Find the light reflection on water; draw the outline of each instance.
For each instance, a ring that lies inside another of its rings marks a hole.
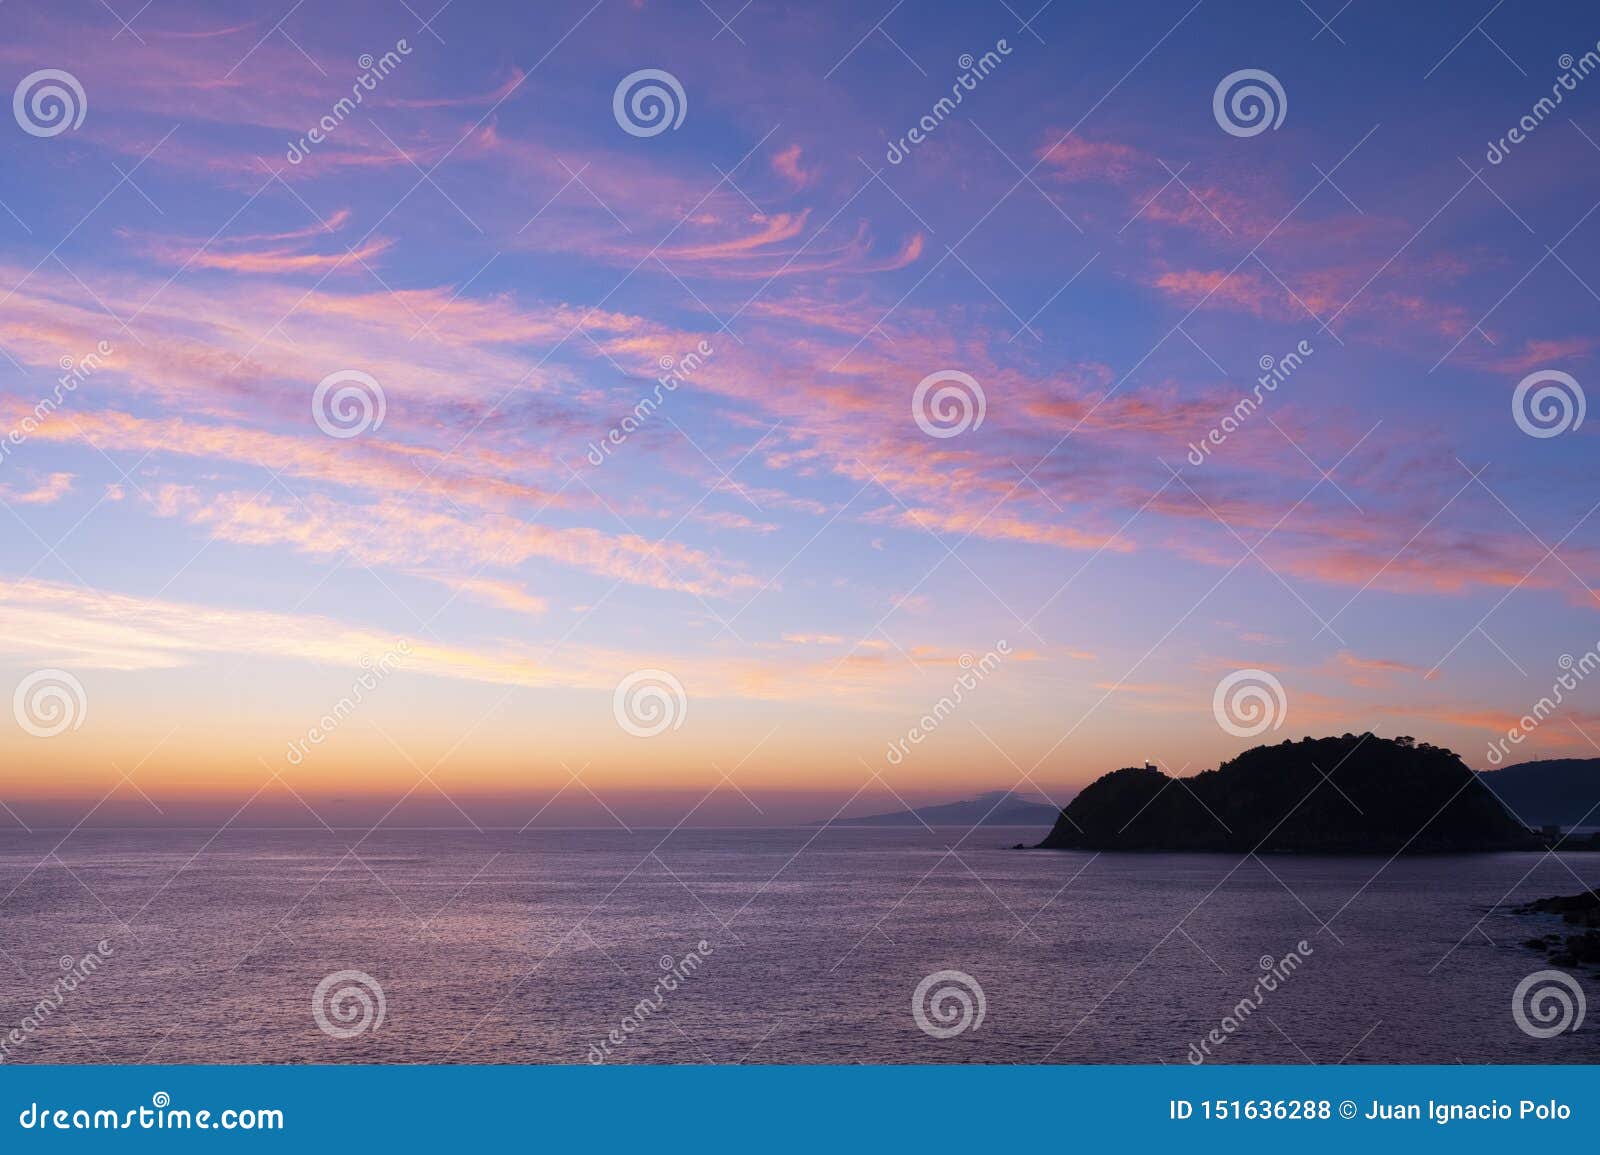
[[[1236,1062],[1600,1062],[1600,1020],[1549,1041],[1527,1038],[1511,1019],[1511,990],[1545,960],[1518,944],[1560,922],[1510,914],[1509,903],[1579,889],[1561,863],[1526,854],[1384,859],[1084,854],[1003,850],[1041,830],[912,830],[618,831],[378,831],[347,853],[364,832],[228,831],[200,851],[213,832],[78,831],[41,867],[61,831],[0,837],[0,939],[14,963],[0,967],[0,1034],[21,1023],[62,974],[60,962],[107,938],[114,956],[5,1058],[10,1062],[580,1062],[612,1030],[611,1062],[1177,1062],[1253,988],[1263,955],[1278,959],[1305,939],[1308,958],[1215,1053]],[[312,1020],[311,993],[325,975],[348,968],[372,974],[386,994],[383,1027],[350,1040],[328,1038]],[[984,989],[982,1027],[942,1041],[923,1034],[911,1017],[912,990],[940,969],[965,971]],[[703,962],[643,1016],[664,968],[706,942]],[[1594,883],[1596,855],[1570,854],[1566,862]],[[1600,1017],[1600,983],[1593,971],[1578,975]]]

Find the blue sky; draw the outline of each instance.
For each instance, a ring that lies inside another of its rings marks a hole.
[[[388,800],[420,785],[434,805],[492,808],[511,798],[655,816],[705,797],[705,814],[749,821],[807,816],[832,799],[919,800],[1002,786],[1056,793],[1144,757],[1193,772],[1258,741],[1345,730],[1409,733],[1458,749],[1472,766],[1599,638],[1592,424],[1513,410],[1519,382],[1579,400],[1592,374],[1600,272],[1600,81],[1587,74],[1600,33],[1577,5],[1162,4],[627,4],[478,5],[166,3],[138,11],[14,0],[2,10],[4,76],[20,98],[0,161],[0,394],[12,436],[0,468],[7,538],[0,657],[8,685],[63,685],[71,722],[48,739],[24,694],[4,735],[8,804],[23,818],[109,797],[108,814]],[[1599,715],[1582,685],[1516,754],[1589,754]],[[1270,75],[1283,116],[1275,128],[1218,121],[1217,88],[1242,69]],[[1216,688],[1239,670],[1270,691],[1266,729],[1219,721]],[[673,106],[674,128],[615,114],[647,69]],[[913,412],[919,382],[961,391],[972,411]],[[84,113],[65,127],[27,96],[52,84]],[[377,663],[386,670],[330,728],[319,725]],[[913,727],[928,732],[898,764],[885,753]],[[298,764],[285,754],[310,728],[327,732]],[[1262,362],[1294,367],[1263,392]],[[63,392],[63,358],[91,369]],[[922,723],[961,684],[959,708]]]

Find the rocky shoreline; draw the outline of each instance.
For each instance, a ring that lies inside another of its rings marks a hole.
[[[1575,934],[1552,933],[1524,940],[1524,946],[1548,955],[1551,964],[1557,966],[1600,965],[1600,895],[1592,889],[1574,895],[1542,898],[1515,909],[1518,914],[1559,914],[1564,923],[1575,928],[1589,928]]]

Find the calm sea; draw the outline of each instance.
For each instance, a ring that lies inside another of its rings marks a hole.
[[[1038,830],[915,830],[375,832],[247,831],[73,832],[10,833],[0,844],[0,1036],[21,1029],[5,1062],[580,1062],[601,1053],[611,1062],[1180,1062],[1248,996],[1258,1003],[1212,1052],[1219,1062],[1600,1062],[1600,1004],[1581,1029],[1544,1040],[1527,1036],[1511,1014],[1517,982],[1548,964],[1519,943],[1559,922],[1510,914],[1509,903],[1580,889],[1567,864],[1526,854],[1403,859],[1128,855],[1010,851]],[[319,1028],[312,994],[326,975],[358,970],[382,991],[382,1023],[344,1039]],[[934,971],[963,972],[933,987],[959,986],[980,1023],[945,1039],[924,1032],[911,1013],[915,989]],[[24,1021],[101,939],[112,952],[32,1028]],[[1303,956],[1291,975],[1260,992],[1256,981],[1293,950]],[[1600,856],[1568,854],[1565,862],[1589,883],[1600,882]],[[1578,974],[1590,997],[1600,999],[1600,977]]]

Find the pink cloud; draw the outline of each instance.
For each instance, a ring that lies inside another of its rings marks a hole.
[[[1153,160],[1131,145],[1105,140],[1092,140],[1073,134],[1063,137],[1058,133],[1047,131],[1044,135],[1052,141],[1036,150],[1035,156],[1047,170],[1066,181],[1102,181],[1117,184],[1125,183],[1135,172],[1153,167]]]
[[[793,189],[802,189],[814,183],[817,178],[816,172],[805,168],[801,162],[802,150],[799,144],[795,143],[772,155],[769,162],[774,172],[781,176]]]
[[[64,472],[53,472],[43,481],[25,490],[6,485],[0,485],[0,502],[17,505],[46,505],[55,503],[72,491],[74,479],[72,474]]]

